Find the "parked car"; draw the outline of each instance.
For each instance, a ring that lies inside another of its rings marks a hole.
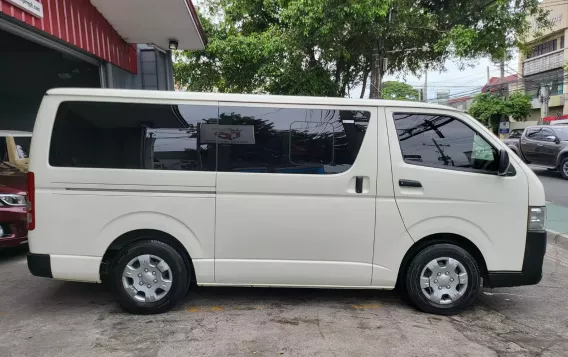
[[[545,229],[546,205],[542,183],[531,169],[517,159],[510,160],[508,147],[475,119],[451,107],[415,102],[327,98],[62,88],[50,90],[43,100],[35,124],[28,182],[30,245],[28,268],[33,275],[66,280],[108,283],[121,306],[133,313],[163,313],[184,297],[192,282],[202,286],[242,286],[392,289],[398,285],[416,306],[427,312],[447,315],[457,313],[471,305],[483,286],[498,287],[536,284],[541,280],[547,233]],[[219,129],[241,131],[239,140],[218,137]],[[168,165],[155,164],[157,153],[168,153]],[[196,162],[185,167],[172,164],[173,160]]]
[[[0,131],[0,248],[14,247],[27,242],[27,221],[26,200],[27,178],[26,174],[28,169],[29,151],[32,134],[29,132],[17,131]]]
[[[29,151],[31,142],[32,132],[7,130],[0,130],[0,159],[3,163],[25,172],[28,168],[29,160]]]
[[[551,126],[562,125],[568,125],[568,119],[561,119],[559,120],[551,121],[550,124]]]
[[[526,128],[520,138],[513,138],[505,139],[504,143],[511,148],[524,162],[546,167],[550,169],[560,170],[559,171],[563,178],[568,179],[568,126],[561,125],[545,126],[532,126]]]
[[[26,199],[26,192],[20,189],[0,185],[0,249],[18,246],[27,242],[28,237],[27,222]]]

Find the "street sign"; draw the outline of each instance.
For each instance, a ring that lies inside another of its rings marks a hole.
[[[44,17],[43,6],[41,2],[36,0],[5,0],[8,2],[35,16],[35,17],[42,18]]]

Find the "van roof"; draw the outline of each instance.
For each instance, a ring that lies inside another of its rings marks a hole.
[[[459,112],[461,111],[452,107],[436,104],[431,104],[422,102],[391,100],[354,99],[348,98],[326,97],[294,96],[264,95],[215,93],[162,91],[140,90],[108,89],[76,88],[56,88],[48,91],[46,95],[77,96],[106,97],[154,99],[167,100],[187,100],[212,101],[222,102],[227,101],[255,103],[296,104],[329,105],[366,106],[397,107],[414,107],[436,109],[441,109]]]
[[[0,137],[5,137],[9,136],[18,137],[30,137],[32,136],[32,132],[23,131],[13,130],[0,130]]]

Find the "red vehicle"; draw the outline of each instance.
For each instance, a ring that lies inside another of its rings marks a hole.
[[[27,218],[26,195],[26,178],[25,173],[4,163],[0,163],[0,249],[12,247],[16,247],[27,242]]]

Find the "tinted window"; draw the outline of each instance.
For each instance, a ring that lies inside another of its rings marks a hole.
[[[29,151],[31,143],[31,137],[14,137],[14,139],[16,146],[17,155],[19,159],[22,159],[29,158]]]
[[[552,130],[548,129],[542,129],[538,136],[537,140],[544,141],[548,141],[545,139],[549,136],[556,136],[554,132]]]
[[[370,116],[370,112],[340,110],[238,107],[220,107],[218,143],[218,170],[229,172],[249,172],[307,174],[333,174],[347,171],[354,163],[366,132]]]
[[[3,163],[9,163],[9,159],[7,147],[6,138],[4,137],[0,137],[0,161]]]
[[[523,130],[521,129],[515,129],[510,132],[509,138],[513,139],[516,138],[520,138],[522,136]]]
[[[536,140],[536,138],[540,133],[541,129],[539,128],[529,128],[531,129],[527,129],[527,132],[526,137],[532,140]]]
[[[555,128],[554,130],[559,138],[564,141],[568,141],[568,127],[564,127],[562,128]]]
[[[187,170],[215,171],[215,140],[211,141],[204,140],[200,137],[201,127],[216,124],[218,110],[216,106],[171,105],[94,102],[67,102],[61,104],[57,114],[53,130],[49,159],[51,166],[130,169]]]
[[[498,171],[497,151],[485,140],[471,128],[459,120],[446,116],[411,114],[395,114],[394,118],[403,157],[407,163],[438,167]]]

